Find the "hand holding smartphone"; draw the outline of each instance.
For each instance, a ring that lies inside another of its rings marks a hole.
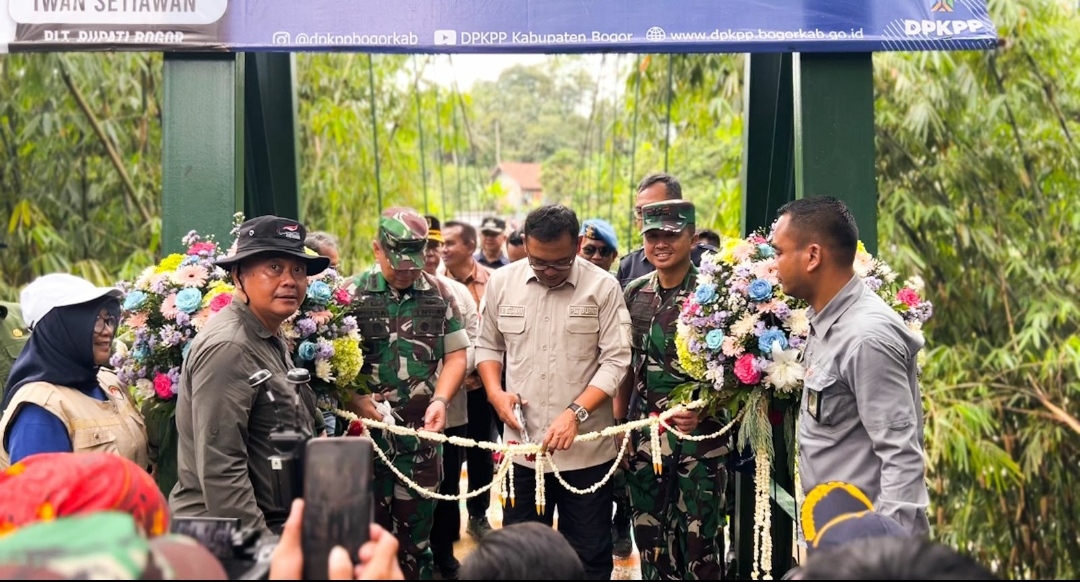
[[[355,436],[313,438],[308,441],[304,455],[304,506],[302,530],[303,576],[306,580],[328,580],[328,561],[330,550],[336,546],[343,546],[354,561],[361,545],[368,541],[374,508],[371,487],[374,467],[373,444],[369,437]]]

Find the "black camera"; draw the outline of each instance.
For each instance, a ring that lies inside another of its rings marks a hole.
[[[303,497],[303,461],[304,445],[311,435],[305,435],[294,427],[286,427],[279,422],[282,416],[278,415],[279,425],[270,433],[269,438],[276,452],[268,458],[276,481],[276,489],[280,494],[279,502],[287,508],[295,498]],[[303,368],[292,368],[287,373],[287,381],[294,386],[293,405],[296,409],[300,409],[300,387],[310,382],[310,372]],[[256,389],[272,377],[267,369],[261,369],[249,378],[249,385]],[[271,391],[265,391],[273,402],[274,397]]]
[[[183,517],[173,517],[171,532],[192,537],[209,550],[220,561],[230,580],[268,580],[272,553],[279,540],[278,536],[261,534],[257,529],[240,529],[241,522],[239,518]]]

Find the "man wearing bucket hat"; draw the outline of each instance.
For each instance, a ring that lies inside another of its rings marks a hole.
[[[726,476],[723,463],[729,447],[725,435],[699,441],[683,440],[670,433],[660,436],[663,459],[652,459],[648,439],[638,439],[631,451],[628,480],[636,543],[641,552],[643,577],[647,579],[720,579],[723,565],[724,485]],[[616,399],[617,417],[634,419],[661,412],[670,407],[670,395],[676,387],[693,379],[683,371],[672,348],[679,314],[684,300],[696,290],[698,272],[692,263],[691,250],[694,244],[695,206],[689,201],[670,200],[644,205],[641,210],[645,257],[656,270],[630,282],[623,293],[632,318],[632,368]],[[686,410],[670,418],[678,430],[697,436],[716,433],[723,426],[717,417]],[[666,464],[659,478],[654,474],[653,463]],[[683,488],[682,483],[692,483],[692,489]]]
[[[306,227],[294,220],[270,215],[253,218],[239,226],[236,246],[216,264],[229,271],[235,287],[234,300],[209,320],[193,341],[182,368],[175,415],[178,434],[178,480],[171,494],[170,506],[175,516],[241,518],[242,527],[277,533],[286,520],[292,499],[290,493],[279,485],[270,457],[279,454],[270,437],[276,429],[290,429],[310,438],[323,432],[323,419],[316,407],[315,395],[307,384],[290,384],[286,376],[292,366],[285,339],[280,334],[280,325],[297,311],[305,296],[309,277],[327,269],[330,260],[305,249]],[[265,381],[252,383],[251,378],[265,370],[271,373]]]
[[[425,248],[428,244],[428,222],[412,208],[395,207],[382,212],[373,248],[377,264],[355,279],[354,311],[363,341],[364,363],[361,373],[370,378],[370,394],[356,396],[349,407],[362,416],[410,428],[439,432],[446,426],[448,404],[461,387],[467,367],[467,350],[471,343],[453,292],[438,278],[423,271]],[[423,496],[399,479],[386,463],[376,463],[373,486],[376,520],[399,539],[401,567],[407,579],[431,579],[434,564],[430,538],[436,501]],[[426,490],[438,490],[441,478],[441,445],[431,440],[374,429],[371,436],[382,449],[394,451],[393,467]],[[376,412],[376,402],[388,413]]]
[[[109,363],[120,310],[120,290],[113,287],[98,287],[86,280],[70,274],[55,273],[38,277],[20,292],[20,301],[27,323],[34,331],[13,366],[7,382],[0,421],[0,470],[30,455],[48,452],[79,452],[102,451],[120,454],[144,468],[149,466],[147,438],[142,418],[128,392],[121,388],[116,375],[102,367]]]

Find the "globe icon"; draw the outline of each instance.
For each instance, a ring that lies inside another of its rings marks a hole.
[[[646,39],[650,41],[661,41],[665,40],[666,36],[666,32],[662,28],[658,27],[652,27],[647,30],[645,35]]]

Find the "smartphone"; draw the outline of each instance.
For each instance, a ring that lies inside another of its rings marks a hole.
[[[302,526],[303,576],[305,580],[328,580],[328,556],[332,548],[339,545],[346,549],[355,564],[360,546],[368,540],[374,509],[372,483],[374,467],[373,444],[369,437],[361,436],[313,438],[307,442],[304,454],[303,496],[305,503]]]

